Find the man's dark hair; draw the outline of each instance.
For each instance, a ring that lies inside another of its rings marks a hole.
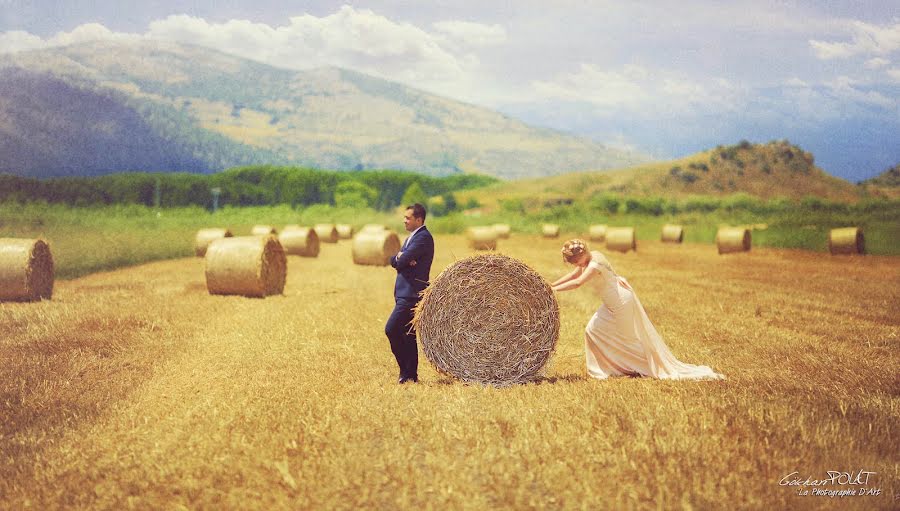
[[[413,211],[413,218],[420,218],[424,221],[426,217],[426,210],[424,206],[418,202],[414,204],[409,206],[405,209],[409,209]]]

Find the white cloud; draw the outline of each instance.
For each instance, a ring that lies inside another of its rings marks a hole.
[[[870,59],[865,62],[865,67],[869,69],[879,69],[889,65],[890,61],[886,59],[880,57],[876,57]]]
[[[891,25],[880,26],[853,20],[844,23],[844,30],[850,34],[852,40],[848,42],[831,42],[812,39],[808,42],[812,47],[817,57],[823,60],[852,57],[858,55],[888,55],[900,49],[900,22],[895,22]]]
[[[113,32],[102,25],[94,23],[79,26],[70,32],[60,33],[46,40],[21,31],[0,33],[0,46],[8,52],[65,45],[94,40],[149,38],[184,42],[204,46],[288,69],[307,69],[326,66],[342,67],[405,83],[446,95],[477,100],[485,88],[478,57],[474,52],[475,47],[502,44],[506,39],[506,31],[502,26],[460,21],[446,21],[434,23],[429,31],[409,23],[395,21],[369,10],[344,6],[332,14],[321,17],[306,15],[291,17],[287,25],[275,26],[243,20],[232,20],[222,23],[211,23],[201,18],[184,15],[173,15],[151,22],[144,34],[126,34]]]
[[[444,21],[431,24],[437,31],[444,34],[455,43],[466,44],[472,46],[486,46],[500,44],[507,41],[507,34],[505,29],[500,24],[488,25],[479,23],[462,21]]]
[[[896,83],[900,83],[900,68],[892,68],[886,71],[886,72],[891,79]]]

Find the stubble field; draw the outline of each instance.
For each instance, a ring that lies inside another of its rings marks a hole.
[[[263,299],[211,296],[206,293],[202,259],[177,259],[57,282],[52,302],[0,305],[0,508],[183,509],[398,509],[646,508],[651,509],[890,509],[900,507],[900,460],[896,427],[900,418],[900,257],[846,257],[773,248],[719,257],[712,245],[673,246],[641,241],[638,253],[607,255],[618,272],[629,279],[656,326],[680,361],[708,365],[728,376],[726,381],[671,382],[639,378],[589,379],[584,372],[583,327],[601,302],[592,286],[559,295],[562,319],[561,339],[543,382],[503,389],[464,385],[440,375],[420,356],[420,384],[399,386],[383,325],[392,307],[393,269],[353,266],[348,242],[324,246],[317,260],[289,256],[285,295]],[[549,281],[567,271],[558,254],[561,241],[514,235],[500,244],[500,251],[528,263]],[[431,276],[470,252],[462,236],[436,235],[437,253]],[[829,472],[873,472],[865,485],[788,486],[780,481],[827,478]],[[858,489],[881,489],[880,496],[816,497],[814,489]]]

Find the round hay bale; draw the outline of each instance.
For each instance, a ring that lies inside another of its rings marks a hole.
[[[862,229],[857,227],[850,227],[846,228],[841,228],[831,229],[829,233],[828,242],[829,250],[832,255],[843,254],[865,254],[865,242]]]
[[[307,228],[298,224],[287,224],[289,225],[285,225],[282,231],[298,229],[303,228]]]
[[[215,240],[209,245],[205,259],[206,267],[205,271],[207,288],[211,295],[238,295],[252,297],[262,297],[283,293],[286,277],[286,258],[283,247],[275,236],[243,236]]]
[[[560,229],[558,225],[552,224],[544,224],[542,227],[542,231],[543,237],[548,238],[557,238],[560,233]]]
[[[355,264],[363,265],[386,266],[390,264],[390,258],[395,255],[400,251],[401,245],[398,235],[392,231],[386,230],[364,229],[354,236],[352,244],[352,259]]]
[[[233,237],[232,233],[229,229],[213,228],[207,228],[198,230],[195,239],[195,255],[199,257],[204,257],[209,243],[216,239],[229,237]]]
[[[440,273],[425,291],[416,309],[413,321],[425,355],[438,371],[464,381],[499,386],[527,382],[539,378],[555,350],[560,328],[559,307],[550,285],[537,272],[518,260],[499,254],[482,254],[460,260]]]
[[[492,227],[470,227],[467,231],[467,239],[468,237],[470,247],[475,250],[496,250],[497,246],[498,232]]]
[[[721,227],[717,232],[715,239],[719,254],[750,251],[751,247],[751,231],[744,227]]]
[[[592,241],[605,242],[607,233],[607,225],[591,225],[589,228],[589,239]]]
[[[682,225],[674,225],[668,224],[663,226],[661,235],[661,239],[663,242],[674,243],[683,243],[684,230]]]
[[[635,229],[632,227],[618,227],[607,229],[606,240],[606,249],[624,252],[622,253],[637,249],[636,244]]]
[[[339,239],[352,239],[354,233],[354,229],[352,225],[346,224],[337,224],[335,227],[338,233]]]
[[[334,224],[316,224],[314,228],[317,235],[318,235],[320,242],[327,243],[337,243],[339,238],[338,232]]]
[[[278,237],[279,241],[287,255],[296,255],[306,257],[317,257],[320,250],[319,239],[314,229],[307,227],[297,227],[286,228]]]
[[[36,239],[0,238],[0,301],[35,301],[43,299],[51,299],[54,281],[54,266],[50,248],[46,240]]]
[[[511,229],[510,225],[498,223],[493,225],[493,229],[497,232],[498,238],[506,239],[510,238],[511,233]]]
[[[277,229],[271,226],[267,225],[255,225],[251,231],[251,235],[258,236],[277,235]]]

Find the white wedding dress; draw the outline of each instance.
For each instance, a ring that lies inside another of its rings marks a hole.
[[[603,304],[591,318],[585,330],[586,363],[589,376],[600,379],[623,375],[646,376],[662,379],[726,379],[723,375],[717,373],[707,366],[701,366],[684,363],[676,359],[650,321],[640,301],[625,278],[617,275],[602,255],[595,254],[585,271],[597,271],[601,280],[601,296]]]

